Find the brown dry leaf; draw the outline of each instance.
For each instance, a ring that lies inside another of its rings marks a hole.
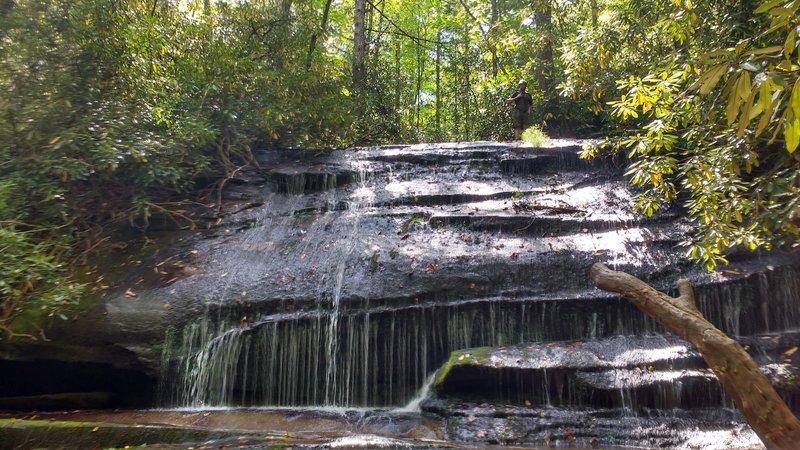
[[[519,253],[515,252],[511,254],[510,257],[513,260],[517,260],[519,256]]]
[[[722,269],[722,274],[728,276],[734,276],[739,275],[742,273],[740,272],[735,270],[729,269],[724,269],[723,271]]]
[[[131,289],[130,288],[126,290],[125,295],[128,297],[135,298],[133,297],[138,297],[138,294]]]
[[[432,273],[437,271],[438,267],[438,264],[434,263],[430,263],[426,268],[426,272],[428,273]]]
[[[99,427],[95,427],[90,431],[93,432],[97,432],[99,429]]]
[[[467,422],[470,423],[471,423],[475,420],[475,416],[473,415],[469,415],[467,418]]]
[[[799,347],[795,346],[788,350],[783,353],[786,356],[790,356],[797,352],[798,348]]]
[[[410,235],[408,234],[406,234],[401,237],[401,240],[405,240],[409,239]]]
[[[476,285],[473,281],[472,283],[468,283],[470,284],[468,285],[469,289],[475,289],[476,287]]]

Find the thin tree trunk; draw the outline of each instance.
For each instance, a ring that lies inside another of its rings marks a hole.
[[[497,52],[497,27],[498,11],[497,0],[492,0],[491,7],[491,11],[489,35],[490,37],[488,44],[489,44],[492,62],[492,74],[493,78],[496,78],[498,74],[498,68],[499,64]]]
[[[591,7],[592,23],[593,30],[597,28],[598,18],[598,9],[597,0],[591,0],[590,3]]]
[[[442,34],[440,30],[437,34],[437,36],[435,70],[435,80],[436,84],[435,91],[435,118],[436,134],[437,140],[441,140],[441,47],[440,43]]]
[[[327,28],[332,0],[327,0],[324,8],[319,30],[311,36],[306,62],[306,68],[310,69],[313,62],[313,56],[317,46],[318,39],[324,39]]]
[[[288,21],[291,11],[293,0],[282,0],[280,6],[280,16],[281,20],[286,21]]]
[[[361,90],[364,84],[366,75],[366,52],[367,48],[366,43],[365,19],[366,15],[366,0],[355,0],[354,25],[353,29],[354,35],[354,41],[352,71],[353,85],[356,90]]]
[[[401,95],[402,91],[401,70],[401,43],[399,40],[395,40],[395,98],[394,104],[396,112],[401,110]]]
[[[550,99],[555,98],[554,84],[553,79],[553,66],[554,68],[552,41],[553,43],[552,16],[552,10],[550,0],[532,0],[532,6],[534,10],[534,20],[537,31],[538,41],[536,52],[536,57],[538,65],[537,70],[537,80],[540,88],[545,94],[545,99]]]
[[[491,56],[493,69],[493,76],[496,77],[499,65],[496,44],[496,31],[495,27],[497,22],[497,0],[492,0],[491,9],[490,25],[489,32],[484,31],[482,22],[473,14],[465,0],[459,0],[465,12],[472,21],[478,25],[478,30],[480,33],[484,43],[489,51]]]
[[[465,34],[466,40],[464,59],[464,72],[465,82],[463,86],[464,92],[463,98],[464,100],[464,107],[463,107],[465,122],[464,120],[465,130],[464,140],[471,140],[471,131],[472,115],[470,105],[471,68],[470,63],[470,53],[471,43],[468,34]]]
[[[673,298],[655,289],[629,274],[612,270],[599,262],[591,267],[590,278],[595,287],[620,294],[669,331],[692,343],[699,351],[726,391],[733,399],[750,426],[768,449],[796,449],[800,440],[800,423],[755,363],[740,345],[720,331],[704,318],[696,306],[693,288],[687,280],[678,280],[679,297]]]
[[[420,127],[421,117],[421,104],[422,100],[421,95],[422,91],[421,86],[422,86],[423,66],[424,63],[423,58],[423,53],[421,45],[418,43],[416,47],[417,64],[416,85],[416,106],[416,127],[419,132]]]

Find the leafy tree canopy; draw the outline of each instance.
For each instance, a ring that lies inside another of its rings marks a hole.
[[[108,231],[121,223],[145,224],[155,210],[170,215],[178,226],[192,226],[178,211],[206,180],[222,180],[253,159],[252,148],[335,148],[359,144],[511,138],[505,101],[520,78],[527,79],[534,102],[534,121],[556,136],[564,130],[607,138],[603,145],[585,151],[588,157],[603,151],[623,153],[630,161],[630,180],[641,189],[636,205],[647,215],[676,203],[695,224],[695,238],[687,243],[689,255],[714,268],[732,247],[767,248],[798,244],[800,113],[798,38],[800,2],[784,0],[669,0],[342,0],[252,0],[0,0],[0,185],[0,244],[6,268],[0,275],[0,325],[12,334],[14,318],[31,306],[51,316],[80,296],[84,285],[73,280],[66,269],[107,242]],[[363,26],[354,27],[356,11],[364,10]],[[366,48],[353,48],[362,37]]]

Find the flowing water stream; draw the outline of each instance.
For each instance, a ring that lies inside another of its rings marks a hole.
[[[543,444],[560,433],[564,444],[583,426],[583,444],[658,446],[668,442],[684,445],[725,423],[743,433],[741,420],[698,355],[623,300],[593,289],[586,280],[589,266],[598,261],[634,274],[664,290],[672,290],[677,277],[688,277],[697,285],[698,305],[706,317],[728,334],[759,342],[761,336],[800,329],[798,260],[790,255],[740,255],[726,272],[707,274],[685,260],[676,244],[687,237],[689,227],[671,210],[647,220],[630,211],[631,191],[614,162],[587,163],[578,159],[579,142],[555,141],[544,149],[497,143],[448,144],[367,148],[306,157],[266,152],[260,156],[263,168],[227,191],[230,213],[220,227],[192,241],[194,274],[155,290],[154,297],[171,299],[160,362],[161,408],[364,408],[408,413],[440,414],[448,424],[446,439],[468,442]],[[433,376],[458,351],[491,356],[475,367],[454,369],[452,381],[432,393]],[[659,422],[694,430],[681,436],[660,431]]]

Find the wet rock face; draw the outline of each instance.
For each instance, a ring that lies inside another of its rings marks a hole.
[[[138,370],[160,380],[159,406],[283,405],[396,406],[407,403],[435,370],[445,364],[454,350],[560,341],[584,341],[583,351],[573,347],[563,351],[570,364],[597,364],[592,342],[617,336],[660,334],[660,328],[624,300],[592,289],[586,273],[595,261],[632,273],[664,290],[671,290],[678,277],[689,277],[698,287],[698,303],[704,315],[729,334],[743,336],[782,331],[800,326],[798,260],[792,255],[742,256],[724,273],[708,274],[684,260],[676,244],[687,237],[688,228],[675,211],[645,219],[630,211],[630,191],[619,167],[608,161],[585,162],[577,157],[581,142],[553,141],[547,148],[535,149],[515,144],[481,143],[378,147],[313,154],[297,152],[263,152],[259,156],[260,169],[246,168],[227,184],[221,220],[207,212],[196,231],[154,233],[144,250],[131,259],[124,276],[79,331],[62,330],[59,339],[74,338],[79,346],[114,350],[128,359],[92,353],[90,360]],[[621,407],[614,394],[599,394],[596,386],[622,384],[623,375],[608,378],[576,366],[569,372],[555,367],[545,376],[520,379],[520,391],[538,405],[547,405],[546,396],[536,383],[563,380],[561,406],[574,402],[610,408]],[[535,367],[542,363],[531,354],[509,355]],[[480,386],[481,376],[474,376],[474,391],[500,395]],[[712,386],[705,373],[685,380]],[[499,369],[511,384],[516,368]],[[448,395],[466,396],[464,388]],[[542,346],[542,356],[556,350]]]

